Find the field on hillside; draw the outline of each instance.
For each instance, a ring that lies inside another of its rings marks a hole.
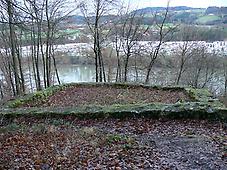
[[[216,15],[206,15],[204,16],[203,16],[196,20],[196,23],[205,24],[209,22],[213,22],[221,19],[222,18]]]

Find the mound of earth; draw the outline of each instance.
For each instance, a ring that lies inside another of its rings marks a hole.
[[[104,85],[100,86],[71,86],[64,89],[56,92],[52,95],[45,99],[45,102],[33,102],[27,103],[23,106],[30,107],[36,106],[43,107],[50,107],[48,106],[57,107],[77,106],[88,105],[103,105],[124,104],[147,103],[159,102],[162,103],[171,104],[175,103],[180,100],[183,101],[190,101],[190,97],[186,93],[185,91],[181,90],[166,90],[160,89],[131,86],[124,88],[125,87],[107,86]]]

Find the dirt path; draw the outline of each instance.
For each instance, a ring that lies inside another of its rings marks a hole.
[[[5,125],[0,128],[0,169],[43,169],[47,170],[52,169],[116,169],[182,169],[189,170],[193,169],[216,170],[227,170],[226,148],[227,140],[227,133],[219,123],[203,121],[168,121],[144,119],[126,120],[76,120],[70,117],[66,119],[60,119],[30,120],[21,118],[15,120],[9,124]]]

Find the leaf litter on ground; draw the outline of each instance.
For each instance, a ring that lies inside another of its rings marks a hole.
[[[194,120],[167,120],[137,119],[129,119],[121,120],[115,119],[93,120],[79,120],[69,116],[64,119],[34,119],[18,118],[0,127],[0,169],[97,169],[177,169],[227,169],[226,147],[227,139],[227,132],[219,122],[214,122]]]

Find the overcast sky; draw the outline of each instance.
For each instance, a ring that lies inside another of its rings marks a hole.
[[[207,8],[209,6],[227,6],[227,0],[171,0],[170,2],[170,6],[183,6],[196,7],[200,7]],[[125,0],[126,2],[130,1],[131,6],[135,7],[133,8],[153,7],[165,7],[167,3],[167,0]]]

